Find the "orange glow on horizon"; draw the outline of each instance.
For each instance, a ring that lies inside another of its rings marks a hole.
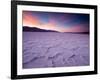
[[[55,24],[55,20],[54,22],[51,18],[48,23],[42,24],[41,23],[38,18],[39,17],[32,16],[29,14],[23,14],[23,26],[36,27],[41,29],[52,30],[63,32],[62,31],[59,27],[58,29],[56,22]]]
[[[41,13],[37,14],[39,13],[33,13],[29,11],[24,11],[23,14],[23,26],[34,27],[47,30],[53,30],[61,32],[89,32],[89,27],[87,26],[90,26],[85,23],[82,24],[77,22],[79,21],[76,21],[76,23],[72,21],[74,20],[73,16],[69,17],[67,14],[67,18],[65,14],[64,15],[56,16],[56,13],[55,15],[50,13],[51,14],[48,13],[47,15]],[[85,21],[84,19],[83,23]],[[49,14],[49,17],[48,15]],[[46,16],[48,17],[45,17]]]

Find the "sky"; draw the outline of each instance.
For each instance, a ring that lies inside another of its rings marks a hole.
[[[23,21],[23,27],[26,26],[30,27],[34,27],[47,30],[53,30],[61,32],[89,32],[89,21],[90,23],[89,18],[89,14],[73,13],[62,13],[58,12],[60,13],[56,12],[44,12],[28,11],[23,11],[23,15],[22,13],[23,19],[22,17]]]

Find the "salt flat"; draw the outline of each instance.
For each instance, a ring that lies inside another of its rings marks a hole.
[[[23,32],[23,68],[38,68],[55,67],[59,67],[76,66],[85,66],[89,65],[89,54],[90,56],[89,51],[89,34],[77,34],[67,33],[51,32]]]

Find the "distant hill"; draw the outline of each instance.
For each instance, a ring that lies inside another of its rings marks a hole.
[[[23,26],[23,31],[32,32],[56,32],[58,31],[48,30],[42,29],[34,27]]]
[[[34,27],[23,26],[23,31],[26,32],[58,32],[60,31],[48,30],[42,29]],[[89,32],[63,32],[61,33],[65,33],[78,34],[89,34]]]

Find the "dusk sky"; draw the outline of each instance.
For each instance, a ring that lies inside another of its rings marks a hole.
[[[28,11],[23,11],[23,26],[34,27],[41,28],[39,29],[53,30],[61,32],[89,32],[89,14],[85,14],[69,13],[64,13],[48,12],[44,12]]]

